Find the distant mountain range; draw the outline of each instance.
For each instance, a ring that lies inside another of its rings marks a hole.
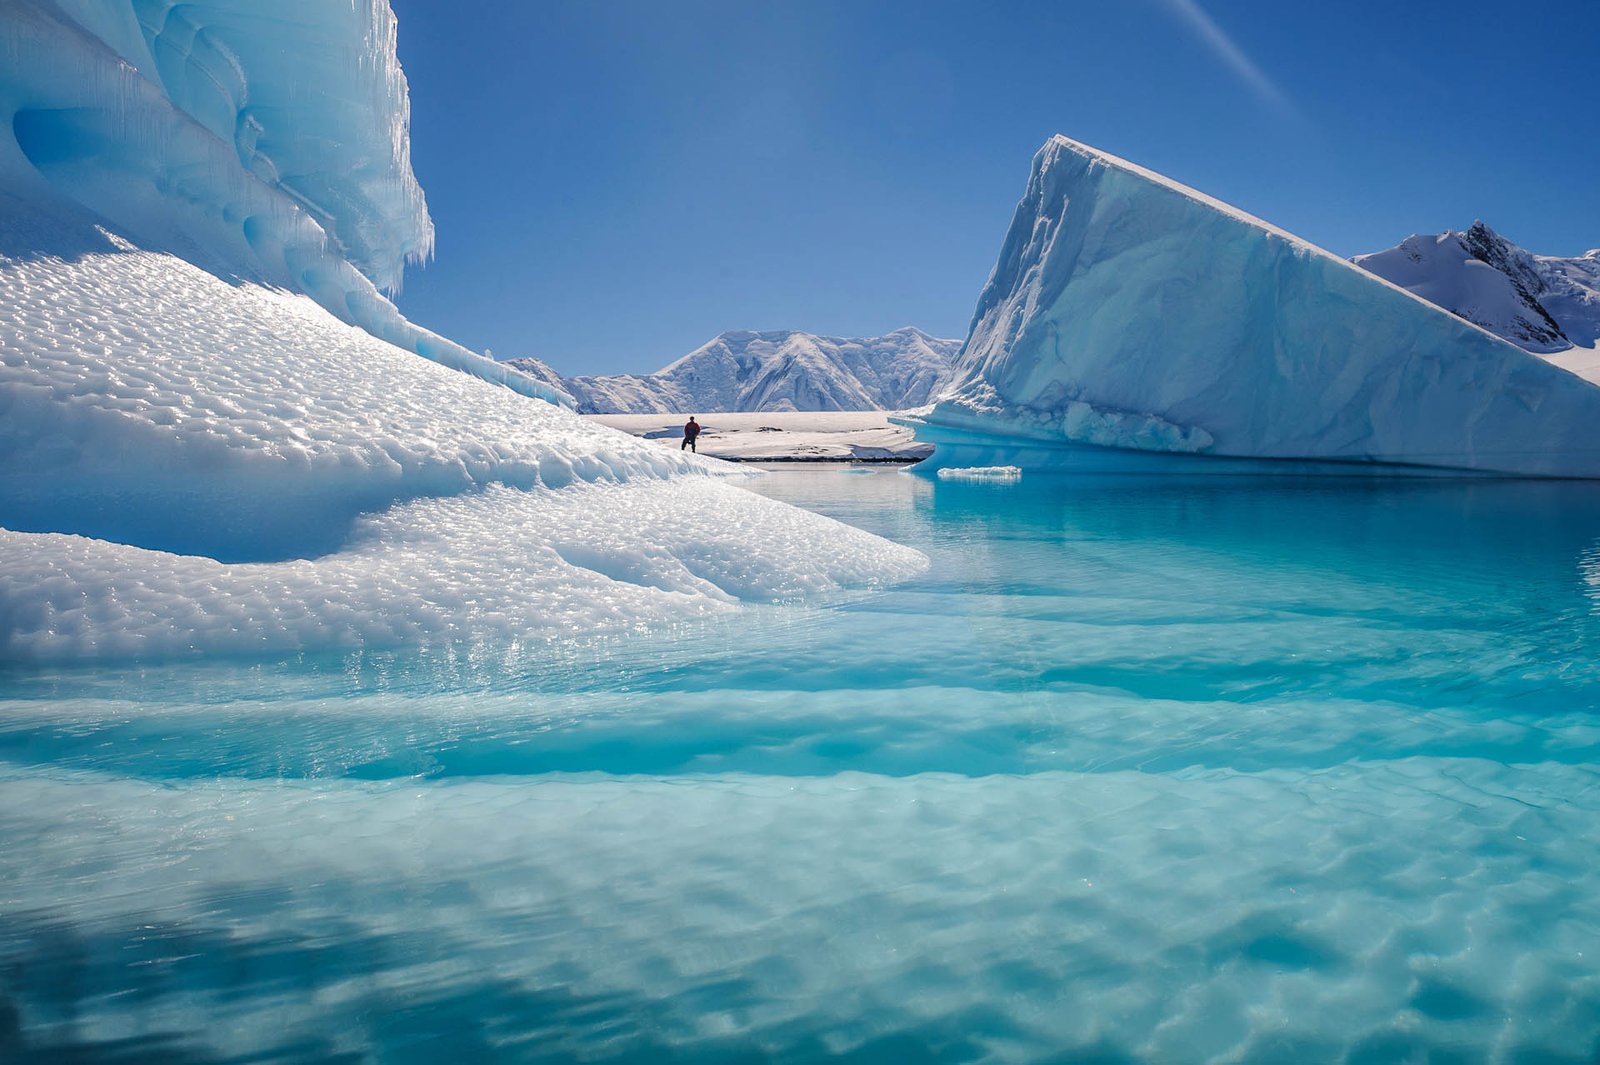
[[[895,410],[925,405],[945,378],[962,340],[936,338],[911,326],[875,338],[836,338],[790,330],[765,332],[728,331],[653,374],[562,377],[537,358],[505,359],[507,365],[573,394],[580,412],[625,414],[779,411]]]
[[[1466,232],[1448,231],[1437,235],[1413,235],[1394,248],[1353,258],[1359,266],[1536,354],[1547,355],[1578,348],[1594,349],[1600,339],[1600,248],[1570,259],[1527,252],[1477,220]]]
[[[947,381],[962,340],[937,338],[908,326],[877,338],[837,338],[795,331],[728,331],[653,374],[563,377],[538,358],[513,358],[504,363],[574,397],[581,413],[606,414],[799,411],[899,410],[927,405]],[[1478,221],[1466,230],[1413,236],[1384,251],[1353,257],[1354,264],[1540,356],[1573,355],[1551,361],[1600,382],[1600,248],[1572,258],[1532,254]]]

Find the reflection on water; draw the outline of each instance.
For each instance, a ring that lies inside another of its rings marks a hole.
[[[831,605],[754,608],[735,621],[675,629],[554,659],[499,646],[257,662],[13,672],[0,676],[0,1061],[530,1060],[1591,1061],[1600,1049],[1600,772],[1600,490],[1566,483],[1080,477],[969,485],[883,470],[783,470],[754,487],[925,549],[934,566],[920,582]]]

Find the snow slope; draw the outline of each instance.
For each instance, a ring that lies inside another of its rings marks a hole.
[[[1531,254],[1477,221],[1467,231],[1413,236],[1385,251],[1358,256],[1353,261],[1359,266],[1530,351],[1546,355],[1575,347],[1592,349],[1600,339],[1600,248],[1573,259]]]
[[[407,84],[394,56],[395,20],[385,0],[289,0],[264,6],[229,0],[13,0],[0,6],[0,46],[9,58],[0,79],[0,162],[16,191],[34,203],[60,198],[90,209],[140,247],[172,252],[215,273],[307,294],[335,317],[436,362],[555,403],[570,398],[407,321],[378,289],[398,287],[404,265],[430,253],[434,230],[409,163]]]
[[[1600,389],[1298,238],[1153,172],[1058,136],[1036,154],[1027,188],[978,307],[950,386],[931,407],[912,418],[920,438],[940,445],[927,470],[944,466],[1150,466],[1176,455],[1247,460],[1185,465],[1195,471],[1247,469],[1255,459],[1286,460],[1317,470],[1410,469],[1600,477]]]
[[[573,376],[562,383],[585,413],[671,413],[779,411],[845,411],[901,409],[925,404],[947,375],[960,341],[935,338],[911,326],[878,338],[834,338],[795,331],[727,332],[652,375]],[[536,376],[549,369],[537,360],[510,360],[508,364]]]
[[[267,283],[256,238],[323,232],[306,211],[220,153],[190,168],[183,153],[216,137],[187,118],[143,75],[110,62],[106,42],[76,29],[54,4],[0,6],[0,29],[45,51],[14,50],[0,73],[0,100],[15,118],[0,134],[0,660],[266,652],[481,641],[535,647],[665,627],[758,602],[874,585],[920,571],[921,554],[735,487],[733,466],[660,449],[493,382],[428,361],[328,310],[325,290]],[[126,94],[128,113],[36,114],[41,87],[113,107]],[[237,206],[254,203],[283,212],[230,244],[224,226]],[[325,234],[308,262],[314,272],[342,264],[338,285],[360,276]],[[313,20],[326,48],[359,58],[367,39]],[[229,16],[245,6],[220,0],[174,7],[172,17]],[[321,97],[313,131],[354,120],[341,100]],[[55,125],[51,143],[6,131]],[[128,201],[126,228],[98,208]],[[140,23],[127,21],[116,41],[132,49]],[[378,255],[384,224],[375,223],[364,247]],[[67,172],[50,161],[75,157]]]

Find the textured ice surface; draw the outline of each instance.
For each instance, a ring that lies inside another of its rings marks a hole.
[[[428,254],[433,226],[409,164],[407,87],[395,57],[395,21],[385,0],[330,4],[301,0],[271,6],[216,0],[194,3],[21,0],[0,6],[0,46],[9,57],[0,74],[0,188],[37,207],[64,200],[94,213],[142,247],[173,252],[220,275],[259,281],[308,295],[334,316],[436,362],[554,402],[570,397],[406,321],[377,288],[396,288],[405,262]],[[33,251],[56,253],[56,245],[39,244]]]
[[[253,653],[348,647],[376,648],[447,643],[542,644],[578,642],[694,620],[742,601],[771,601],[870,586],[916,574],[926,562],[917,552],[706,478],[680,478],[669,481],[581,484],[554,491],[492,487],[476,493],[418,501],[356,520],[339,550],[312,560],[230,565],[210,558],[158,552],[76,536],[0,531],[8,587],[0,595],[0,658],[150,657],[196,652]]]
[[[960,481],[803,471],[761,478],[762,489],[914,544],[934,558],[925,578],[835,607],[711,618],[687,640],[553,670],[358,654],[322,663],[6,674],[0,692],[0,994],[15,1012],[5,1049],[23,1060],[319,1060],[342,1053],[379,1060],[727,1060],[1247,1062],[1588,1062],[1600,1044],[1600,832],[1600,641],[1600,496],[1584,484],[1029,478],[1002,494]]]
[[[161,91],[176,110],[234,149],[244,170],[290,194],[327,230],[347,257],[382,288],[398,287],[405,262],[425,259],[433,250],[433,226],[410,162],[408,87],[395,52],[396,20],[386,0],[362,0],[330,5],[319,0],[290,0],[274,4],[270,13],[256,5],[226,0],[56,0],[60,9]],[[88,64],[94,60],[80,53],[59,61]]]
[[[0,218],[0,301],[9,315],[0,335],[0,566],[0,657],[164,655],[203,651],[253,652],[425,642],[582,640],[702,616],[740,600],[768,600],[876,584],[916,572],[925,563],[916,553],[712,480],[731,468],[588,423],[573,413],[427,362],[336,319],[305,296],[217,277],[171,254],[138,250],[119,237],[81,224],[47,227],[38,210],[12,201]]]
[[[1499,338],[1280,230],[1137,166],[1057,136],[1040,151],[947,392],[912,422],[925,427],[918,437],[940,444],[931,465],[1116,466],[1181,454],[1370,466],[1376,464],[1541,475],[1600,476],[1600,451],[1591,428],[1600,422],[1600,388],[1555,369]],[[1239,469],[1237,464],[1186,463],[1193,472]]]

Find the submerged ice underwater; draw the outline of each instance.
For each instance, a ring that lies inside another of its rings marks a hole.
[[[579,420],[562,392],[409,323],[384,296],[434,234],[409,158],[408,94],[387,2],[13,0],[0,12],[0,597],[0,1062],[869,1061],[1592,1062],[1600,1051],[1599,777],[1600,487],[1585,481],[1044,475],[1033,465],[1108,453],[1438,464],[1489,472],[1590,473],[1600,390],[1254,219],[1062,137],[1040,151],[950,393],[911,419],[941,443],[923,476],[866,468],[755,475]],[[1167,333],[1101,293],[1153,291],[1209,309],[1208,282],[1267,310],[1161,364]],[[1066,315],[1089,321],[1092,343],[1052,345]]]
[[[10,672],[0,742],[4,987],[14,1025],[6,1047],[23,1060],[320,1060],[348,1052],[378,1060],[714,1060],[1587,1061],[1600,1021],[1596,694],[1600,692],[1600,490],[1590,484],[1045,478],[1013,484],[931,480],[889,471],[811,470],[762,477],[757,489],[922,548],[933,561],[926,577],[832,606],[759,608],[735,622],[714,618],[626,653],[550,662],[541,654],[357,654],[272,662]]]

